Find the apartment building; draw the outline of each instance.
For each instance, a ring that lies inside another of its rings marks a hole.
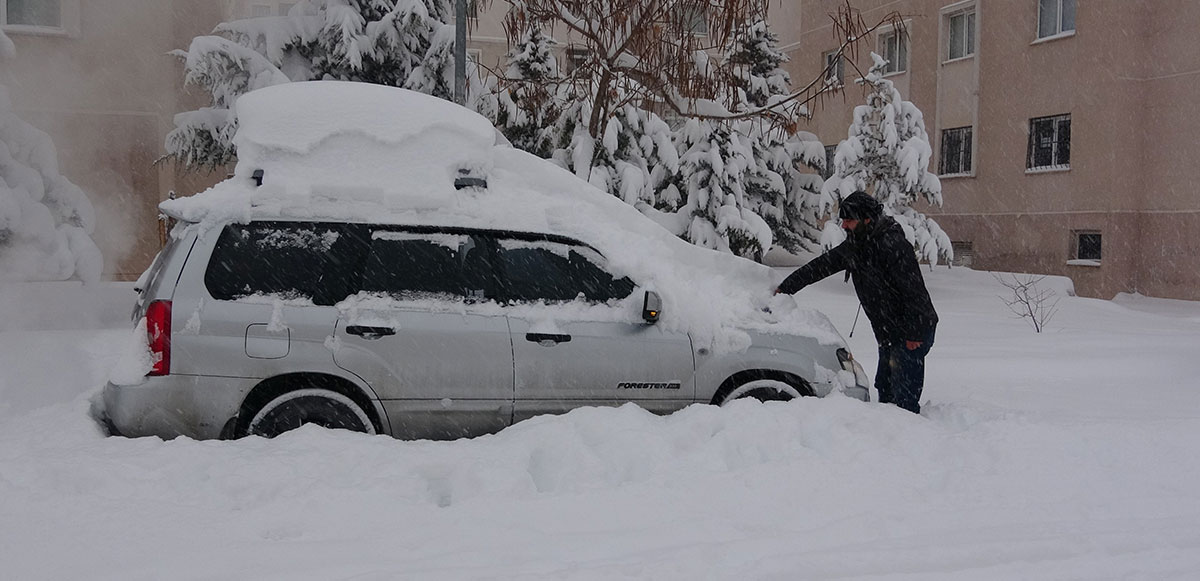
[[[1200,300],[1200,145],[1200,119],[1191,112],[1200,102],[1200,39],[1193,30],[1200,19],[1200,2],[1185,0],[859,0],[854,3],[871,23],[894,11],[903,15],[904,30],[879,29],[854,63],[865,72],[870,49],[892,60],[888,76],[904,96],[923,111],[943,189],[944,206],[926,209],[953,239],[958,262],[982,269],[1070,276],[1079,295],[1106,298],[1121,292]],[[789,3],[772,13],[772,28],[780,34],[794,80],[806,81],[820,75],[837,45],[828,16],[842,1],[819,0]],[[833,71],[845,88],[825,101],[808,127],[831,148],[844,138],[855,106],[863,102],[854,67],[846,61]]]
[[[895,10],[904,16],[903,30],[881,29],[866,41],[855,63],[843,62],[835,71],[844,87],[824,100],[807,127],[832,149],[846,134],[854,107],[863,102],[853,63],[865,71],[871,49],[893,60],[888,78],[922,110],[935,153],[933,165],[942,178],[944,207],[928,208],[955,243],[957,262],[979,268],[1071,276],[1079,294],[1107,298],[1121,292],[1200,300],[1200,175],[1199,118],[1190,111],[1200,100],[1200,42],[1190,28],[1200,20],[1200,1],[1173,0],[853,0],[869,22]],[[98,241],[108,258],[106,273],[120,278],[138,274],[157,249],[155,204],[170,192],[193,193],[222,176],[177,175],[169,165],[154,166],[175,113],[203,105],[203,95],[188,95],[182,87],[181,68],[167,53],[228,19],[285,14],[295,3],[275,0],[0,0],[1,25],[17,46],[18,58],[2,78],[21,117],[50,134],[58,149],[62,172],[89,193],[99,213]],[[791,0],[771,3],[770,21],[781,42],[795,86],[820,75],[837,44],[829,17],[844,0]],[[501,69],[507,49],[502,23],[507,4],[495,1],[481,14],[471,1],[469,56],[486,67]],[[559,32],[562,64],[572,59],[570,38]]]
[[[60,172],[87,193],[97,211],[96,241],[105,255],[105,276],[127,279],[139,275],[160,247],[156,205],[172,191],[190,193],[212,182],[212,177],[177,175],[169,164],[155,165],[176,112],[195,108],[200,102],[183,92],[181,68],[169,50],[186,47],[194,36],[208,33],[223,19],[222,4],[203,0],[0,0],[0,25],[16,47],[17,57],[0,71],[0,83],[6,87],[18,116],[49,135],[57,149]]]

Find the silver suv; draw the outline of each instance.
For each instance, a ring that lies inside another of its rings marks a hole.
[[[273,436],[307,423],[406,438],[452,439],[494,432],[522,419],[584,406],[635,403],[657,413],[669,413],[694,403],[719,404],[742,397],[777,400],[842,392],[866,401],[866,375],[844,347],[804,336],[749,331],[751,346],[737,353],[719,353],[657,323],[663,306],[659,295],[612,271],[602,255],[586,243],[558,235],[483,229],[276,219],[206,228],[182,223],[141,281],[134,320],[145,324],[154,366],[142,380],[105,386],[100,416],[114,435],[236,439],[248,435]],[[545,308],[567,306],[547,320]]]

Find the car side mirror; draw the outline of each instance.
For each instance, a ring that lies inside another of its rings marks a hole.
[[[656,292],[649,290],[645,291],[642,316],[645,321],[652,324],[658,321],[661,311],[661,298]]]

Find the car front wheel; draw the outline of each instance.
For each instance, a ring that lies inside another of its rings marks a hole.
[[[270,401],[255,414],[248,425],[247,435],[256,435],[271,438],[305,424],[313,424],[332,429],[345,429],[370,434],[376,434],[374,424],[363,410],[347,396],[330,390],[315,388],[308,388],[283,393]]]
[[[735,400],[739,399],[752,398],[761,401],[786,401],[801,397],[801,393],[796,388],[785,382],[772,379],[757,379],[749,381],[738,386],[721,401],[721,405],[726,405]]]

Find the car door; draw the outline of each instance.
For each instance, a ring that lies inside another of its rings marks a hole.
[[[513,397],[513,362],[508,322],[495,303],[487,300],[495,279],[483,247],[471,232],[381,228],[373,231],[362,274],[361,293],[339,304],[340,315],[335,331],[335,359],[338,365],[363,377],[376,390],[389,417],[395,436],[409,438],[451,439],[498,431],[510,423]]]
[[[502,274],[502,295],[512,334],[515,381],[514,421],[545,413],[560,413],[584,405],[617,405],[631,401],[658,413],[669,413],[694,402],[694,361],[689,336],[641,320],[641,295],[634,296],[635,284],[608,271],[604,258],[590,247],[566,239],[504,235],[497,244],[497,265]]]

